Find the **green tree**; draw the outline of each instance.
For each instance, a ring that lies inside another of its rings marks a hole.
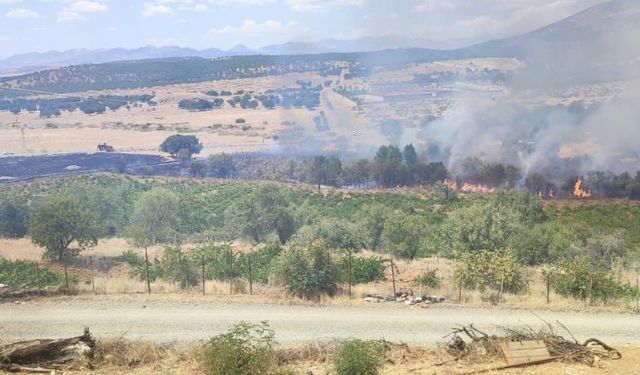
[[[29,221],[29,230],[33,243],[46,249],[45,256],[62,261],[66,257],[75,255],[86,248],[96,245],[101,234],[101,230],[92,213],[71,196],[59,193],[55,193],[48,196],[39,208],[35,210]],[[76,244],[77,248],[72,249],[71,244]]]
[[[411,144],[409,144],[405,146],[403,151],[403,155],[405,162],[408,166],[412,166],[417,164],[418,162],[418,156],[414,146]]]
[[[385,187],[392,187],[398,184],[400,180],[399,176],[399,172],[403,158],[402,153],[398,147],[391,145],[387,146],[380,146],[374,159],[373,169],[372,167],[373,176],[379,185]]]
[[[170,154],[174,157],[178,156],[179,153],[183,153],[190,158],[194,154],[198,154],[203,149],[203,145],[199,141],[197,137],[192,135],[185,135],[177,134],[168,137],[160,146],[161,151],[166,152]]]
[[[328,247],[325,242],[320,239],[315,239],[309,242],[299,243],[296,241],[282,254],[275,268],[274,275],[278,284],[285,285],[291,294],[303,298],[313,300],[319,300],[322,295],[334,296],[337,292],[337,282],[339,278],[338,270],[332,258]]]
[[[235,174],[236,170],[235,164],[232,157],[227,154],[223,153],[221,154],[208,156],[207,165],[209,175],[213,177],[226,179],[231,177]]]
[[[384,229],[382,234],[384,246],[391,253],[398,257],[408,259],[412,259],[417,256],[420,246],[423,231],[422,224],[417,216],[413,215],[409,215],[402,212],[395,212],[388,217],[384,225]]]
[[[241,198],[232,204],[225,212],[225,225],[230,232],[249,239],[255,243],[263,243],[269,234],[276,233],[281,243],[285,243],[296,232],[296,224],[289,208],[289,202],[277,186],[269,184],[261,186],[252,193]]]
[[[27,208],[21,203],[14,199],[6,198],[0,204],[0,237],[7,237],[16,238],[23,237],[27,231]]]
[[[389,214],[389,209],[383,205],[379,204],[374,204],[364,208],[358,216],[360,219],[357,225],[360,232],[362,233],[361,238],[363,238],[364,244],[368,249],[375,251],[381,249],[383,238],[383,232],[385,227],[385,223]]]
[[[127,231],[128,237],[132,239],[135,245],[141,247],[146,247],[161,243],[174,242],[178,220],[179,203],[176,194],[168,190],[161,188],[155,188],[142,194],[135,203],[132,216]]]

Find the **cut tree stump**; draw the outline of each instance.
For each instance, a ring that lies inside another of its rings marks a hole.
[[[7,345],[0,346],[0,369],[8,371],[20,371],[55,369],[67,368],[71,365],[80,364],[86,366],[93,357],[95,348],[95,341],[91,335],[87,327],[82,336],[57,340],[41,339],[19,342]]]

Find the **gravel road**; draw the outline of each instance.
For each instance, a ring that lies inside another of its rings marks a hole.
[[[162,342],[204,340],[227,329],[231,325],[242,320],[255,322],[267,320],[275,330],[277,339],[281,344],[290,345],[321,339],[354,337],[375,339],[382,338],[416,344],[429,344],[438,342],[456,325],[472,323],[481,329],[495,333],[499,326],[529,325],[533,327],[542,326],[538,317],[550,322],[562,321],[580,341],[594,336],[612,344],[640,345],[640,317],[636,315],[611,313],[592,314],[588,313],[536,311],[462,308],[454,306],[434,306],[426,309],[398,304],[381,304],[358,306],[300,306],[276,305],[247,302],[226,302],[213,298],[190,298],[130,296],[81,296],[37,300],[19,304],[10,303],[0,304],[0,338],[4,343],[26,339],[67,337],[81,334],[83,327],[89,327],[97,337],[121,337]]]

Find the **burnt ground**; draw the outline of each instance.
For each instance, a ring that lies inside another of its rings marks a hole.
[[[126,173],[137,173],[140,169],[147,168],[151,170],[164,166],[173,165],[175,161],[156,155],[148,155],[113,153],[95,153],[91,154],[79,153],[70,154],[14,157],[0,157],[0,182],[27,180],[34,178],[61,175],[98,172],[107,172],[116,171],[118,165],[124,166]]]

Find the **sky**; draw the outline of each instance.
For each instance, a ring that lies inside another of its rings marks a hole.
[[[254,48],[272,44],[330,39],[355,39],[363,37],[394,36],[465,44],[518,34],[543,26],[599,3],[604,0],[141,0],[0,0],[0,58],[19,53],[82,48],[135,48],[147,45],[189,47],[199,49],[213,48],[228,49],[238,44]]]

